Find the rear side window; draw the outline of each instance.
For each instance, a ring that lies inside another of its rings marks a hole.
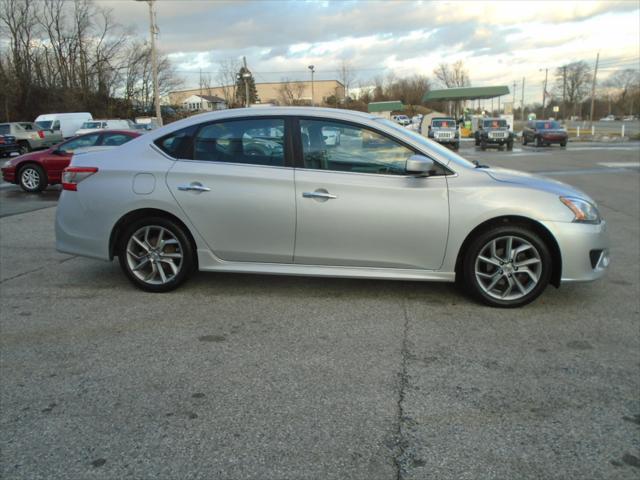
[[[134,138],[128,135],[115,133],[105,134],[104,133],[103,138],[102,145],[109,146],[118,146],[123,144],[133,139]]]
[[[5,125],[0,125],[0,135],[9,135],[10,133],[10,125],[4,124]]]
[[[168,155],[174,158],[191,159],[190,148],[194,127],[188,127],[169,134],[154,141],[155,145]]]

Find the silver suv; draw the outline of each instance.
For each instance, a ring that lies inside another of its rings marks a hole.
[[[63,141],[62,133],[59,131],[45,130],[33,122],[12,122],[10,123],[4,123],[0,124],[0,134],[14,136],[20,147],[20,153],[23,154],[33,150],[48,148]]]
[[[460,138],[455,119],[451,117],[433,117],[428,128],[428,137],[439,143],[443,144],[452,148],[457,151],[460,145]]]

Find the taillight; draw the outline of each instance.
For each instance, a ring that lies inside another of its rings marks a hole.
[[[46,138],[45,137],[44,132],[42,130],[38,130],[38,136],[42,139]]]
[[[99,171],[97,167],[67,167],[62,174],[62,184],[63,190],[73,191],[77,191],[77,186],[79,183]]]

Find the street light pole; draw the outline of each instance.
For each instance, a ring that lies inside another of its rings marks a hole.
[[[311,72],[311,106],[314,106],[314,78],[315,66],[313,65],[309,65],[308,68]]]

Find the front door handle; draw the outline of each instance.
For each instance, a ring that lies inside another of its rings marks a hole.
[[[329,199],[335,199],[338,197],[337,196],[329,193],[329,192],[322,190],[317,190],[313,192],[303,192],[302,196],[304,197],[302,198],[311,198],[328,200]]]
[[[210,189],[197,182],[194,182],[188,185],[180,185],[176,188],[181,191],[187,191],[208,192],[212,190]]]

